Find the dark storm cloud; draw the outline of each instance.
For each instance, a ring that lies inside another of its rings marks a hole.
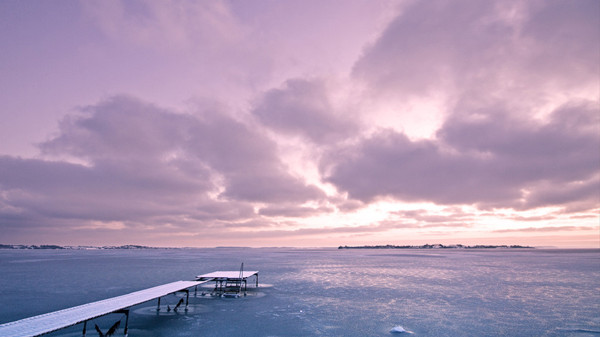
[[[344,116],[336,114],[328,96],[329,91],[324,82],[320,80],[291,79],[284,84],[283,88],[273,89],[267,92],[254,108],[253,113],[261,122],[277,131],[290,135],[299,135],[311,140],[316,143],[322,145],[345,138],[357,130],[357,126],[348,115]]]
[[[402,134],[391,130],[384,130],[362,141],[358,146],[345,148],[336,156],[329,156],[323,167],[327,180],[352,197],[367,202],[376,198],[388,196],[407,201],[430,201],[442,204],[477,204],[481,206],[527,208],[575,203],[583,203],[589,208],[597,207],[599,186],[598,181],[600,157],[600,134],[596,128],[600,124],[595,104],[581,103],[560,108],[551,114],[549,121],[541,124],[528,119],[520,120],[501,115],[489,114],[477,120],[449,119],[438,133],[439,140],[412,141]]]

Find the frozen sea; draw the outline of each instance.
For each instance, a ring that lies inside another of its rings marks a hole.
[[[156,300],[133,307],[129,322],[129,336],[457,336],[600,336],[600,250],[521,250],[517,249],[451,250],[356,250],[268,248],[212,248],[206,249],[76,250],[0,250],[0,324],[6,322],[124,294],[178,280],[191,280],[196,275],[219,270],[237,270],[243,261],[246,270],[259,270],[259,288],[251,290],[246,297],[235,299],[216,298],[200,295],[211,288],[199,288],[197,298],[192,295],[188,312],[156,312]],[[124,315],[112,314],[88,323],[88,336],[98,336],[92,327],[97,323],[105,332],[116,320],[123,319],[118,335],[123,336]],[[47,335],[52,336],[81,336],[82,324]],[[179,299],[176,294],[162,299],[163,306],[176,304]],[[389,331],[399,325],[409,332],[396,334]]]

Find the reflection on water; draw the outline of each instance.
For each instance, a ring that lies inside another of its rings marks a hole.
[[[248,269],[259,270],[259,288],[253,288],[254,280],[250,278],[248,296],[237,299],[226,299],[209,296],[211,284],[191,290],[188,310],[166,311],[166,305],[176,304],[181,294],[164,298],[158,313],[155,300],[134,307],[129,319],[129,336],[389,336],[392,328],[401,326],[419,336],[471,336],[494,335],[529,336],[596,336],[600,327],[600,250],[564,251],[560,250],[401,250],[267,249],[216,248],[212,249],[127,250],[101,251],[26,251],[0,250],[0,323],[61,309],[178,280],[190,280],[196,275],[219,270],[237,270],[242,261]],[[93,321],[105,330],[123,315],[111,314]],[[48,335],[53,336],[81,336],[81,325]],[[88,335],[95,336],[95,332],[88,329]]]

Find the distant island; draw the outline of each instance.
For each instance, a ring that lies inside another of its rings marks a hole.
[[[108,249],[159,249],[155,247],[136,245],[107,246],[70,246],[48,245],[20,245],[0,244],[0,249],[18,249],[41,250],[46,250],[53,249],[51,250],[62,249],[89,250]]]
[[[459,244],[453,245],[431,244],[427,244],[418,246],[406,245],[377,245],[371,246],[367,245],[361,246],[339,246],[338,249],[485,249],[508,248],[521,248],[532,249],[535,247],[516,245],[477,245],[471,246]]]

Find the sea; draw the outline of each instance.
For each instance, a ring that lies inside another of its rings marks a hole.
[[[250,278],[247,294],[238,298],[222,298],[209,295],[215,286],[211,283],[191,289],[188,310],[170,311],[185,294],[180,293],[163,297],[158,312],[156,299],[131,308],[128,324],[128,336],[467,336],[600,336],[600,249],[346,249],[256,248],[224,247],[220,248],[73,250],[0,250],[0,324],[107,298],[179,280],[192,280],[198,275],[220,270],[239,270],[242,262],[245,270],[259,270],[258,288],[254,277]],[[111,314],[88,322],[87,336],[98,336],[95,325],[104,333],[117,321],[122,323],[114,336],[124,336],[125,314]],[[79,324],[44,336],[81,336],[83,325]]]

